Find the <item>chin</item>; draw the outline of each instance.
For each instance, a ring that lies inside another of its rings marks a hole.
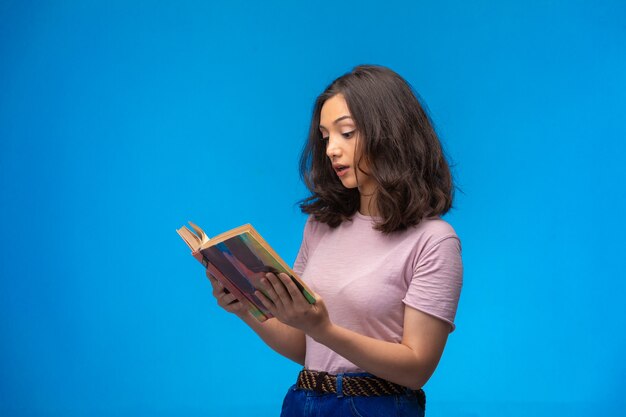
[[[348,181],[342,181],[343,186],[346,188],[350,189],[357,188],[358,186],[358,184],[354,181],[346,180]]]

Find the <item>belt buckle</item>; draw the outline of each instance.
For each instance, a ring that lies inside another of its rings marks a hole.
[[[314,391],[320,393],[325,393],[323,389],[323,383],[324,379],[328,373],[324,371],[323,372],[319,372],[315,377],[315,386]]]

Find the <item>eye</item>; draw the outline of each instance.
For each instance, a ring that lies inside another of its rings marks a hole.
[[[323,137],[321,138],[322,142],[327,143],[329,139],[329,137]]]
[[[355,131],[354,129],[353,131],[342,133],[342,136],[347,139],[351,138],[354,135]]]

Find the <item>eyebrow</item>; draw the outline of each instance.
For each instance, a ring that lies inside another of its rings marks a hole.
[[[352,119],[351,116],[347,115],[345,115],[336,119],[333,123],[334,124],[336,124],[341,121],[345,119]],[[324,126],[320,124],[319,127],[320,128],[322,128],[327,129]]]

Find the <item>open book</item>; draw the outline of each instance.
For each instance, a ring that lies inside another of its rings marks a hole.
[[[261,290],[260,280],[268,271],[277,274],[282,272],[288,274],[310,304],[314,304],[315,300],[311,291],[250,224],[244,225],[210,238],[195,224],[189,222],[193,232],[184,226],[176,231],[192,251],[192,256],[202,263],[209,272],[213,276],[230,292],[241,302],[247,304],[249,312],[261,322],[273,316],[254,294],[257,289]]]

